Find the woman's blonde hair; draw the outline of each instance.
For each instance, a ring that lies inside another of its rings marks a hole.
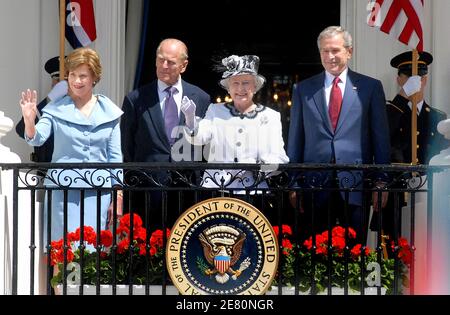
[[[66,78],[71,70],[72,71],[82,64],[87,64],[94,77],[95,83],[98,83],[101,77],[102,72],[102,68],[99,57],[98,53],[94,50],[87,47],[84,47],[76,49],[67,56],[65,62],[65,72]]]

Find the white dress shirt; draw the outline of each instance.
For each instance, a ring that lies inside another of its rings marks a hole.
[[[324,86],[326,102],[327,107],[328,109],[329,103],[331,90],[335,76],[330,73],[326,71],[325,72],[325,79]],[[339,75],[340,81],[338,84],[339,88],[340,88],[342,97],[344,97],[345,88],[347,79],[348,68],[347,68]]]

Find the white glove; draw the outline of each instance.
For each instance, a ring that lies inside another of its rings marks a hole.
[[[47,96],[50,100],[51,101],[55,101],[61,98],[66,95],[67,95],[68,91],[68,84],[66,80],[62,80],[56,84],[48,94]]]
[[[181,105],[180,110],[182,111],[185,116],[186,126],[191,130],[193,130],[195,126],[195,115],[196,107],[195,103],[186,96],[184,96],[181,102]]]
[[[421,87],[421,77],[416,75],[417,76],[411,76],[402,87],[405,93],[408,97],[420,91]]]
[[[442,134],[446,139],[450,139],[450,119],[440,121],[437,125],[437,128],[438,132]]]

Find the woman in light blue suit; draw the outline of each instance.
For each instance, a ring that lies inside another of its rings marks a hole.
[[[80,48],[73,51],[66,59],[65,66],[69,87],[68,95],[47,105],[43,111],[43,115],[35,125],[37,92],[28,90],[22,93],[20,103],[25,124],[25,139],[31,146],[41,146],[53,133],[54,137],[54,150],[51,163],[122,162],[119,121],[122,111],[106,96],[93,94],[93,88],[100,79],[102,70],[98,54],[90,48]],[[77,169],[73,170],[53,169],[48,171],[44,184],[48,188],[59,187],[71,187],[68,191],[68,209],[67,232],[75,231],[80,225],[80,213],[81,209],[80,190],[71,188],[110,187],[118,182],[116,180],[122,173],[118,170]],[[51,205],[51,240],[57,240],[62,238],[64,229],[64,194],[62,190],[53,190]],[[86,189],[84,197],[84,225],[97,229],[97,189]],[[106,229],[112,221],[111,193],[102,189],[100,201],[100,229]],[[121,191],[119,191],[117,209],[118,215],[122,215]],[[44,209],[44,227],[47,221],[47,203],[49,199],[46,197]],[[46,239],[47,232],[45,227],[44,234]]]

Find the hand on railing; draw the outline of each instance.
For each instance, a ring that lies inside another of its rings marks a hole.
[[[117,193],[117,220],[119,220],[123,215],[123,192],[122,190],[118,190]],[[112,201],[108,209],[107,226],[108,229],[112,226],[114,217],[113,215],[114,207],[113,201]]]

